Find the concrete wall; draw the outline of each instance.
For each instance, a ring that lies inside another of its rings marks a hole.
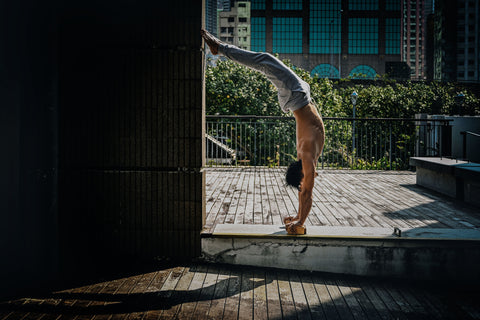
[[[459,283],[480,283],[480,273],[477,266],[480,261],[480,245],[477,240],[470,241],[452,240],[372,239],[338,238],[317,239],[305,237],[239,237],[234,235],[230,237],[225,235],[221,237],[211,237],[202,239],[204,257],[207,261],[230,264],[269,267],[297,270],[304,270],[381,277],[392,277],[410,279],[452,281]]]
[[[190,0],[164,1],[48,1],[20,0],[0,2],[0,137],[2,153],[0,163],[0,243],[2,255],[0,266],[0,296],[10,296],[32,288],[49,288],[60,278],[59,274],[78,276],[90,270],[120,268],[132,262],[172,259],[190,259],[200,254],[200,231],[204,217],[203,172],[203,120],[202,68],[203,56],[199,31],[202,25],[203,1]]]
[[[95,6],[79,2],[64,9],[60,18],[60,49],[59,80],[61,85],[59,118],[60,154],[59,207],[62,268],[73,274],[84,270],[115,267],[130,262],[173,259],[184,260],[200,255],[200,233],[204,217],[203,174],[204,131],[202,85],[203,54],[201,50],[202,2],[190,0],[163,2],[131,2],[103,1]]]
[[[56,30],[53,17],[55,10],[55,5],[51,3],[26,0],[0,2],[0,205],[0,250],[1,254],[0,271],[0,296],[16,294],[27,288],[38,288],[50,283],[58,272],[57,237],[56,184],[56,116],[58,84],[56,80],[56,48],[55,44]]]
[[[448,116],[444,118],[454,120],[451,122],[452,128],[452,156],[456,158],[463,158],[463,135],[460,133],[463,131],[468,131],[480,134],[480,117],[463,116]],[[480,163],[480,138],[468,134],[467,139],[467,159],[474,162]]]

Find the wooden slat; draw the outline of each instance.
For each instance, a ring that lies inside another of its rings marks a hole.
[[[187,290],[192,278],[193,278],[193,274],[189,272],[188,268],[183,267],[174,269],[166,280],[159,295],[165,300],[164,309],[159,319],[172,319],[175,314],[176,314],[179,307],[178,302],[179,298],[180,300],[181,293],[178,291]]]
[[[201,265],[181,266],[61,291],[44,296],[26,297],[0,303],[0,319],[96,319],[142,319],[146,320],[171,319],[238,319],[309,319],[409,319],[438,318],[453,319],[476,318],[480,312],[478,302],[479,290],[472,286],[467,290],[446,285],[440,286],[424,283],[420,285],[404,281],[303,272],[232,266],[210,266]]]
[[[303,273],[301,277],[302,286],[305,293],[305,297],[309,307],[312,319],[327,319],[325,316],[322,305],[311,278],[310,275]]]
[[[208,318],[216,318],[224,314],[225,305],[226,301],[228,285],[230,274],[229,270],[226,268],[222,268],[218,270],[218,275],[212,300],[208,314]]]
[[[224,319],[236,319],[238,318],[240,302],[241,292],[241,271],[236,267],[230,267],[230,276],[228,280],[224,312],[223,315]]]
[[[288,274],[284,273],[277,272],[277,277],[278,287],[281,305],[283,318],[286,319],[296,319],[296,313],[294,301],[290,285],[290,280],[289,282]]]
[[[402,312],[401,308],[391,296],[388,291],[389,290],[384,289],[382,285],[378,283],[374,283],[373,287],[376,293],[388,309],[391,314],[392,314],[394,318],[399,319],[405,319],[407,318]]]
[[[239,311],[238,315],[238,319],[242,320],[247,319],[253,319],[253,297],[254,299],[253,292],[253,280],[252,282],[253,274],[253,270],[249,269],[243,269],[241,275],[241,286]]]
[[[193,316],[194,319],[207,319],[209,310],[211,305],[213,296],[215,291],[215,286],[217,281],[218,275],[218,270],[216,266],[210,265],[204,281],[202,287],[200,294],[200,298],[197,303]]]
[[[268,317],[270,319],[280,319],[282,316],[282,312],[277,280],[276,275],[272,270],[267,270],[265,276],[266,282],[266,286],[265,291],[266,289]]]
[[[224,222],[232,224],[235,223],[236,215],[240,214],[239,209],[242,206],[241,197],[244,192],[242,187],[245,179],[245,175],[239,170],[235,177],[236,183],[232,185],[233,192],[232,197],[231,203],[228,209],[227,215]]]
[[[296,312],[299,319],[311,319],[309,307],[302,283],[299,276],[295,271],[290,274],[290,285],[292,292]]]
[[[343,296],[335,281],[332,278],[328,277],[330,278],[325,278],[325,285],[327,289],[341,319],[354,319],[354,318],[349,307],[345,301]]]
[[[355,297],[354,292],[359,291],[359,288],[351,287],[347,282],[342,279],[342,280],[336,282],[339,289],[354,318],[357,319],[367,319],[367,316],[362,309],[362,307]]]
[[[253,300],[254,304],[253,309],[253,319],[266,319],[268,314],[267,311],[267,299],[266,284],[265,286],[266,280],[266,275],[264,270],[254,270],[253,279],[254,283],[253,294]]]
[[[204,265],[197,265],[191,270],[195,273],[190,284],[188,288],[189,294],[189,299],[183,302],[180,309],[177,313],[177,318],[179,319],[190,318],[194,312],[197,302],[200,298],[202,289],[207,272],[208,268]]]
[[[480,228],[480,219],[471,208],[454,203],[448,199],[440,198],[415,185],[415,174],[410,172],[377,172],[367,171],[321,170],[315,182],[312,209],[305,225],[355,226],[391,228],[395,227],[406,228],[438,227],[443,228]],[[257,223],[281,225],[284,217],[296,214],[298,203],[298,195],[296,190],[285,185],[284,180],[284,169],[252,168],[242,168],[220,169],[212,168],[207,170],[207,179],[211,182],[207,189],[207,203],[216,204],[207,206],[207,222],[214,223],[223,205],[227,209],[228,223],[241,224],[252,224]]]

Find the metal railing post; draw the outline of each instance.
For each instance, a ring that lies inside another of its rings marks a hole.
[[[459,133],[463,136],[462,154],[462,158],[463,160],[467,159],[467,150],[466,152],[467,146],[467,132],[463,131]]]
[[[391,124],[389,121],[389,167],[391,171],[392,169],[392,131]]]

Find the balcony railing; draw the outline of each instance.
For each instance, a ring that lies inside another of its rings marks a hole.
[[[390,118],[346,118],[324,117],[326,136],[324,149],[318,164],[323,168],[384,169],[407,169],[410,156],[444,156],[449,154],[447,138],[450,128],[448,120],[426,120]],[[293,117],[229,116],[215,116],[206,116],[206,166],[239,166],[243,165],[275,167],[287,165],[296,158],[296,134],[295,121]]]

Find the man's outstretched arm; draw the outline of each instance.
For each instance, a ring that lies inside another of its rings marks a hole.
[[[310,212],[312,205],[312,197],[314,184],[315,172],[315,165],[313,159],[304,158],[302,161],[302,169],[304,178],[303,178],[299,192],[299,219],[298,223],[302,225],[304,224]]]
[[[299,197],[298,220],[294,219],[291,223],[286,225],[286,229],[289,234],[305,234],[305,229],[304,224],[310,212],[312,205],[312,198],[314,183],[315,175],[315,161],[309,157],[302,157],[302,167],[303,177],[299,192]]]

